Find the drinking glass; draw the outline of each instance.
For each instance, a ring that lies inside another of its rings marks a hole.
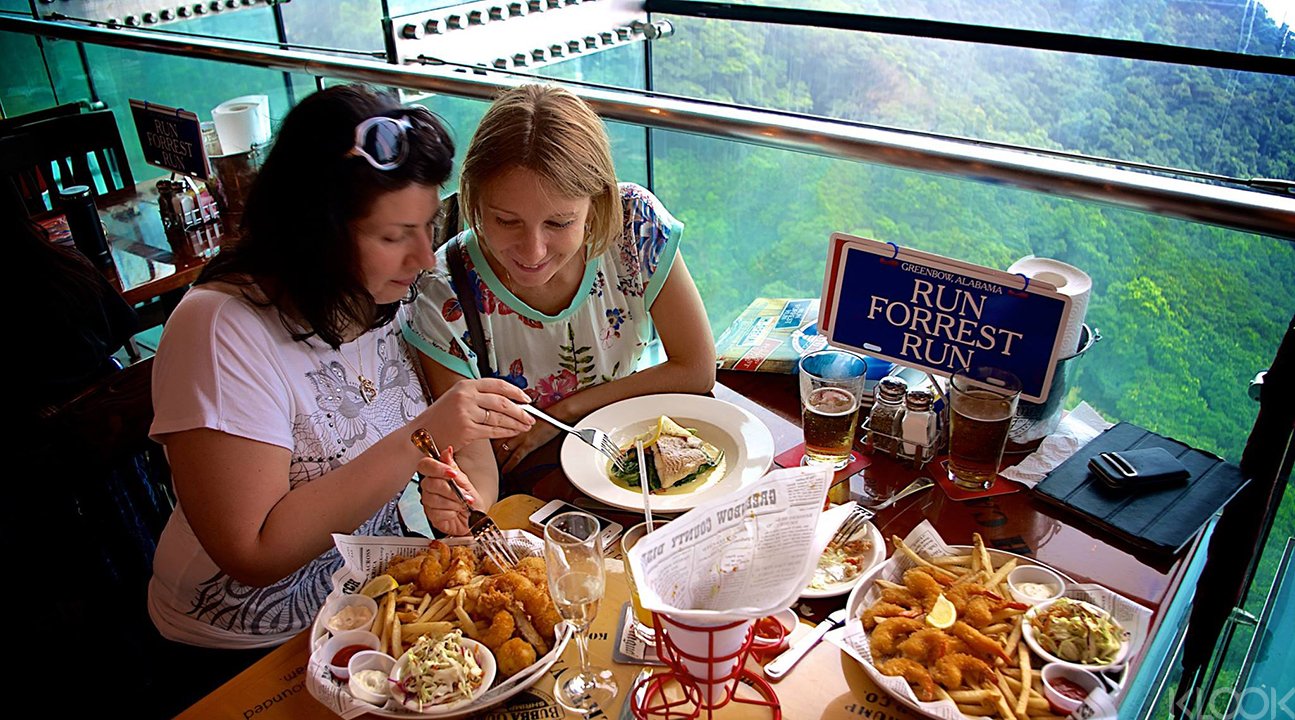
[[[867,364],[863,357],[844,350],[827,349],[803,355],[799,363],[799,379],[805,447],[804,464],[827,464],[838,470],[845,467],[850,461],[858,419],[858,412],[866,376]]]
[[[994,484],[1021,390],[1021,382],[1013,373],[996,368],[983,366],[956,371],[950,381],[950,423],[949,478],[956,486],[971,490],[987,490]]]
[[[655,643],[655,632],[653,622],[652,613],[643,608],[630,565],[629,554],[631,549],[649,531],[646,522],[633,526],[624,533],[620,541],[626,576],[630,592],[633,615],[633,630],[641,639],[650,644]],[[654,529],[661,524],[654,521]]]
[[[580,662],[579,668],[566,669],[555,683],[555,697],[566,710],[584,715],[597,708],[609,708],[619,689],[611,672],[607,669],[590,667],[588,662],[587,631],[596,616],[605,588],[601,531],[598,519],[584,512],[573,511],[560,514],[550,520],[545,529],[545,551],[549,588],[559,613],[575,630]]]

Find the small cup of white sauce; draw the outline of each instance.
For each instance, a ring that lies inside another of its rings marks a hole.
[[[1033,605],[1060,597],[1066,584],[1058,574],[1046,567],[1030,565],[1016,567],[1007,577],[1009,589],[1017,602]]]

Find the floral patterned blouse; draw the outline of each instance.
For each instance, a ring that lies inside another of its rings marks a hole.
[[[649,311],[670,270],[684,228],[648,190],[629,182],[620,184],[625,220],[623,233],[599,256],[588,259],[582,282],[570,306],[555,315],[542,314],[513,295],[491,269],[473,232],[469,229],[457,238],[467,250],[467,275],[474,292],[493,376],[512,382],[527,393],[542,409],[581,389],[629,375],[634,370],[651,336],[652,323]],[[438,251],[436,269],[424,274],[418,284],[419,295],[402,331],[409,342],[445,368],[468,378],[480,377],[463,312],[452,285],[445,254],[456,243],[448,243]]]

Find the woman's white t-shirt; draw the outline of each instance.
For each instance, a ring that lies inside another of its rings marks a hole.
[[[189,291],[168,320],[153,365],[153,400],[155,415],[150,435],[164,445],[167,434],[204,427],[290,449],[289,483],[293,488],[318,478],[354,458],[383,436],[406,425],[427,407],[397,321],[366,334],[335,351],[316,338],[295,341],[274,307],[258,307],[242,296],[200,286]],[[264,589],[240,584],[219,569],[195,537],[180,504],[170,518],[157,547],[148,597],[149,613],[162,635],[173,640],[208,647],[246,648],[277,645],[308,626],[332,588],[331,575],[342,563],[336,549],[331,549],[290,575]],[[359,535],[401,535],[396,496],[354,532]],[[362,374],[376,384],[378,395],[366,404],[355,375]]]

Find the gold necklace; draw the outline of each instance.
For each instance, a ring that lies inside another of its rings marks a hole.
[[[362,360],[363,350],[358,348],[359,343],[357,341],[357,360],[359,364],[358,371],[355,366],[351,365],[342,352],[340,346],[337,350],[338,355],[350,370],[355,373],[362,399],[367,404],[371,404],[378,394],[377,388],[374,382],[366,376],[363,371],[363,364]]]

